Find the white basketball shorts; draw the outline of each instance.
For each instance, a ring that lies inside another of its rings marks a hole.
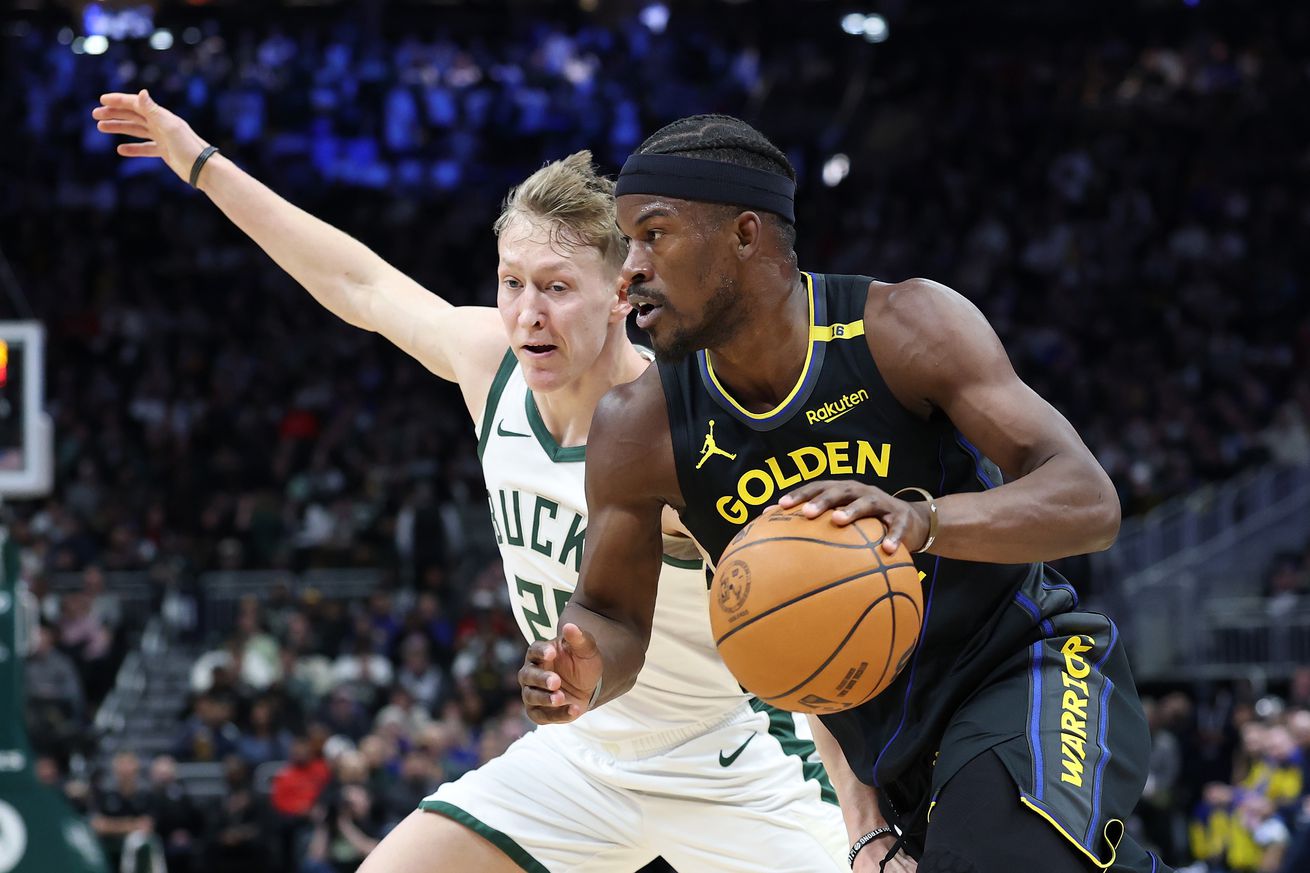
[[[632,873],[660,855],[680,873],[835,873],[846,870],[847,839],[836,797],[815,755],[807,724],[798,716],[749,703],[691,735],[682,729],[670,747],[658,748],[647,734],[630,743],[596,746],[566,725],[541,727],[514,743],[502,756],[442,787],[420,804],[422,809],[449,817],[489,840],[529,873]]]

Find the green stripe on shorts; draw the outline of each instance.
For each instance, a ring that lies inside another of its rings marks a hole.
[[[700,570],[703,566],[703,562],[700,558],[690,559],[683,559],[672,556],[668,554],[663,554],[662,559],[663,563],[677,568],[691,570]]]
[[[767,713],[769,720],[768,733],[779,742],[785,754],[798,757],[802,763],[802,771],[805,778],[818,782],[821,790],[821,800],[837,806],[838,802],[836,793],[821,762],[810,760],[817,750],[813,741],[802,739],[796,734],[795,723],[792,713],[774,708],[752,696],[751,705],[754,711]]]
[[[493,844],[521,868],[528,873],[550,873],[550,871],[507,835],[491,827],[462,809],[451,804],[437,800],[423,800],[419,806],[425,811],[440,814],[466,827]]]

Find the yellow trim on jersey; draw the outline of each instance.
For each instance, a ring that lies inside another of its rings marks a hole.
[[[1020,793],[1020,802],[1041,816],[1095,864],[1100,870],[1107,870],[1113,866],[1117,857],[1117,841],[1113,841],[1109,838],[1108,831],[1112,825],[1119,825],[1121,838],[1124,831],[1123,822],[1117,819],[1112,819],[1106,823],[1102,836],[1110,846],[1111,856],[1109,862],[1103,862],[1094,854],[1072,836],[1050,815],[1028,800],[1026,796]]]
[[[830,342],[834,340],[842,340],[858,338],[864,335],[864,321],[861,319],[851,323],[827,325],[815,325],[810,328],[810,340],[816,342]]]
[[[759,421],[769,419],[787,406],[797,394],[804,384],[813,359],[813,337],[815,329],[815,303],[813,283],[810,274],[803,272],[807,288],[809,335],[805,361],[801,372],[789,393],[772,409],[763,413],[754,413],[745,408],[735,400],[718,380],[707,349],[705,353],[706,372],[714,385],[722,395],[737,411],[751,419]]]

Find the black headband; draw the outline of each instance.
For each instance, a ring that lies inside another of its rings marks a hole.
[[[624,164],[617,181],[615,195],[634,194],[662,195],[695,201],[729,204],[764,210],[777,214],[789,223],[795,223],[794,204],[795,182],[776,173],[724,162],[676,155],[643,154],[630,156]]]

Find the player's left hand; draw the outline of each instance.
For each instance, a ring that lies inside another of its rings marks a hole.
[[[192,165],[197,157],[208,144],[182,119],[154,101],[147,90],[143,89],[136,94],[120,93],[108,93],[101,96],[101,105],[92,110],[92,117],[97,120],[97,129],[103,133],[135,137],[142,141],[121,143],[117,147],[117,154],[126,157],[161,158],[183,181],[188,181]]]
[[[815,518],[832,509],[831,521],[834,525],[845,526],[861,518],[878,518],[888,530],[880,546],[889,555],[903,542],[912,553],[923,547],[927,540],[928,533],[927,504],[907,502],[893,497],[877,487],[854,480],[826,480],[804,484],[782,496],[778,505],[784,509],[790,509],[803,504],[801,511],[808,518]]]
[[[574,624],[565,623],[557,640],[533,642],[526,653],[524,666],[520,669],[518,677],[526,713],[536,724],[570,723],[587,711],[592,695],[603,674],[603,663],[594,637]]]

